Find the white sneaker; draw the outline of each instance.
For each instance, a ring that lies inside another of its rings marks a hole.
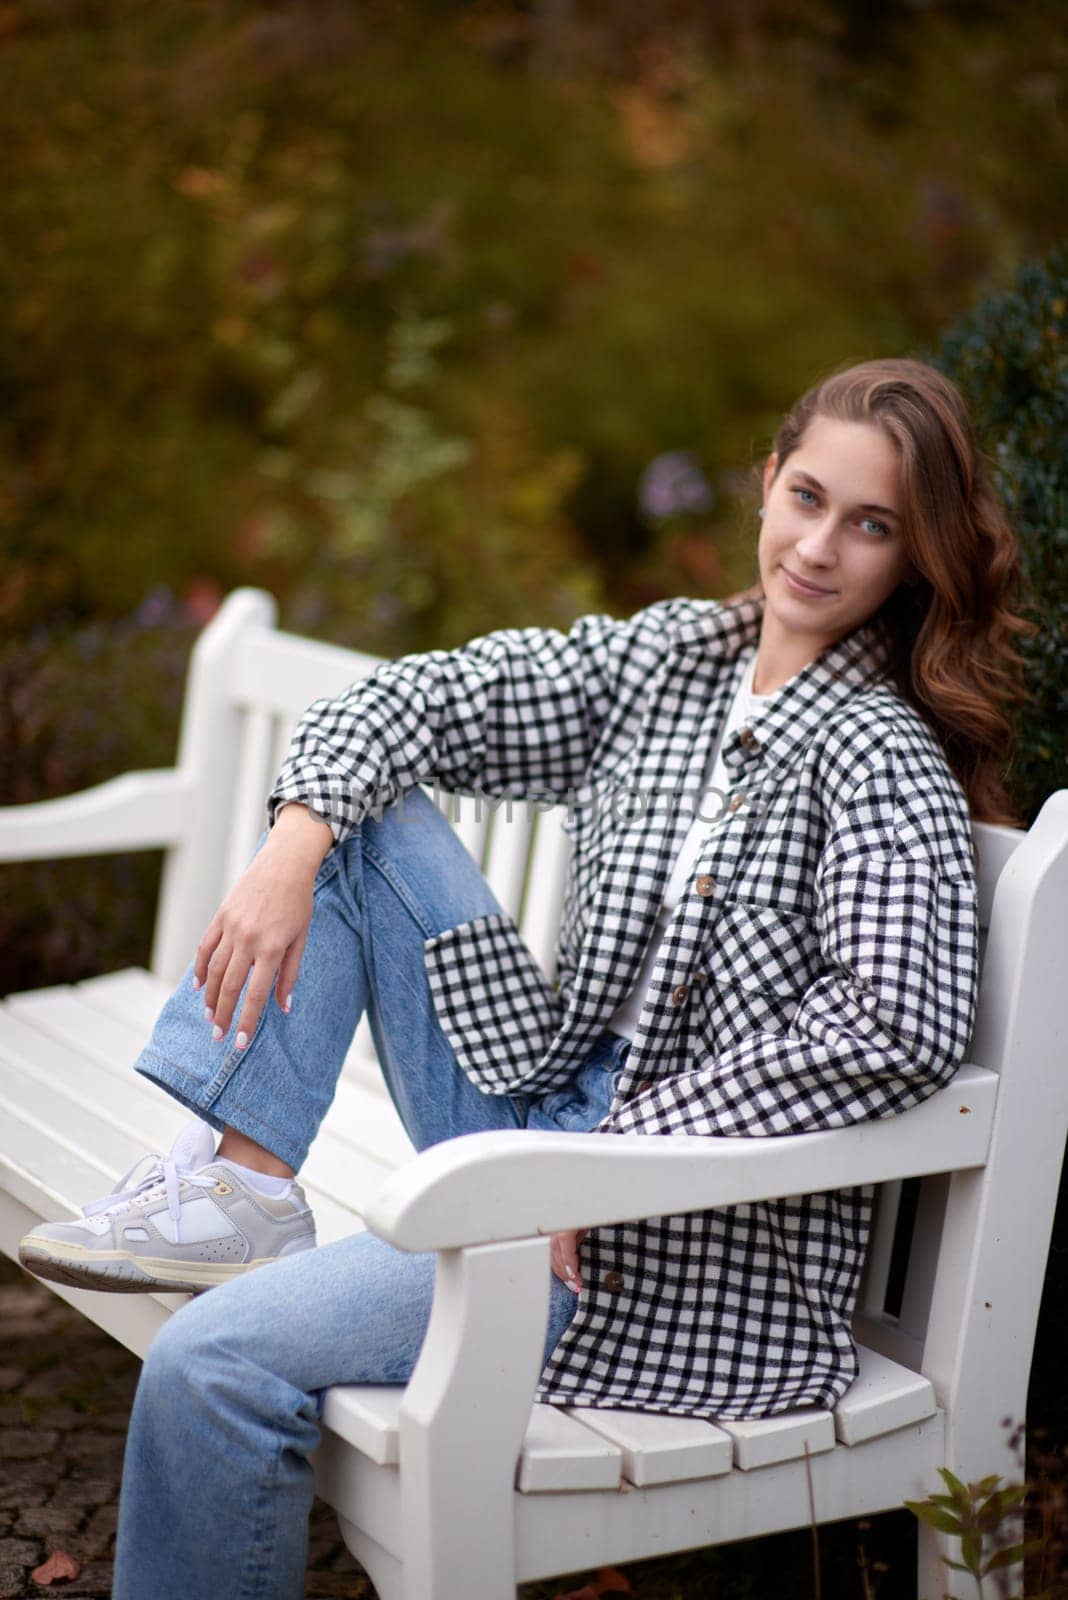
[[[18,1255],[23,1266],[42,1279],[113,1292],[197,1291],[219,1284],[266,1263],[316,1246],[314,1219],[301,1186],[293,1179],[279,1195],[260,1192],[229,1161],[216,1159],[213,1131],[199,1120],[185,1127],[167,1156],[143,1156],[104,1198],[85,1205],[80,1220],[36,1226],[20,1243]],[[151,1164],[137,1177],[145,1161]]]

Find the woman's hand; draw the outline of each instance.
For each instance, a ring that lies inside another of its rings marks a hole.
[[[577,1295],[581,1290],[582,1283],[578,1252],[580,1246],[589,1230],[582,1229],[556,1233],[551,1236],[550,1259],[553,1273],[570,1289]]]
[[[330,827],[300,804],[283,806],[262,847],[221,904],[198,945],[194,966],[194,987],[204,987],[204,1002],[217,1039],[227,1033],[243,986],[251,974],[238,1026],[236,1048],[244,1048],[254,1031],[274,984],[278,1005],[287,1013],[310,925],[314,878],[333,841]]]

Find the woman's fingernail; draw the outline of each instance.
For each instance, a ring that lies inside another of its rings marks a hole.
[[[287,1014],[292,1010],[293,997],[292,993],[287,996],[285,1007],[285,1010]]]
[[[221,1027],[217,1025],[214,1025],[212,1034],[213,1040],[217,1042],[223,1038],[223,1031]]]
[[[567,1278],[572,1279],[576,1276],[574,1270],[570,1265],[565,1265],[565,1271]]]
[[[237,1050],[243,1050],[247,1047],[248,1041],[248,1035],[244,1030],[238,1032],[235,1042]]]
[[[205,1018],[208,1022],[212,1022],[214,1019],[214,1010],[205,1006],[205,1013],[204,1011]]]
[[[195,974],[192,980],[192,987],[194,992],[200,991],[201,986],[201,982]]]
[[[577,1296],[581,1290],[581,1284],[572,1278],[570,1278],[565,1286]]]

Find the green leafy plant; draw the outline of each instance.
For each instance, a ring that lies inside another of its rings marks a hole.
[[[905,1501],[905,1505],[918,1518],[932,1528],[960,1539],[962,1561],[942,1557],[949,1568],[972,1575],[980,1600],[984,1594],[983,1580],[991,1574],[998,1574],[999,1593],[1007,1593],[1002,1579],[1011,1567],[1021,1564],[1028,1555],[1043,1548],[1044,1538],[1029,1541],[1016,1539],[1027,1491],[1025,1484],[1003,1484],[999,1475],[991,1475],[967,1485],[946,1468],[938,1468],[948,1492],[944,1494],[931,1494],[922,1502]]]

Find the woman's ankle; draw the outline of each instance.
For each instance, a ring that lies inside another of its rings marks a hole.
[[[257,1172],[280,1178],[290,1178],[295,1176],[294,1169],[267,1149],[237,1130],[228,1127],[223,1133],[215,1155]]]

